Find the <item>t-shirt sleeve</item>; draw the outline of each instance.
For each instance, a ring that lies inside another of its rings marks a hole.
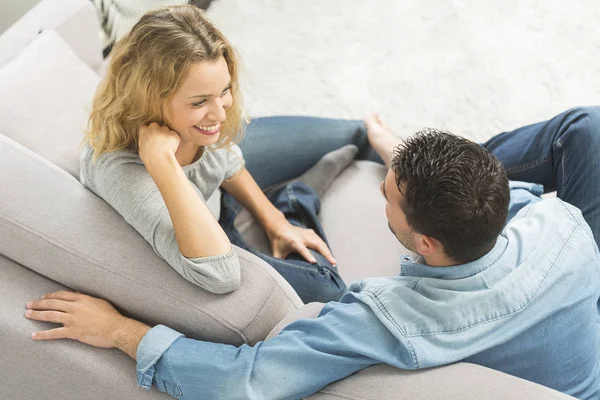
[[[170,215],[160,192],[144,165],[134,161],[108,155],[99,159],[95,165],[82,166],[82,183],[102,198],[110,205],[151,245],[155,252],[182,276],[187,280],[213,293],[225,293],[238,289],[240,282],[240,266],[238,257],[233,249],[225,254],[200,258],[187,258],[180,253]],[[200,191],[196,188],[197,194],[204,200]]]
[[[227,149],[227,165],[226,169],[225,180],[230,179],[243,169],[245,165],[245,161],[243,157],[242,151],[238,145],[233,145]]]

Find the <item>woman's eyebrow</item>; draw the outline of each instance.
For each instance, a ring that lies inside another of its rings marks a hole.
[[[188,97],[189,98],[199,98],[197,97],[204,98],[210,97],[213,95],[209,94],[207,95],[196,95]],[[223,90],[222,92],[226,90],[230,87],[231,87],[232,83],[231,81],[230,81]]]

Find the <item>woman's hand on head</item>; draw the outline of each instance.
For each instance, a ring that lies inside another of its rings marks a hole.
[[[286,220],[284,220],[276,226],[270,229],[267,233],[271,246],[273,257],[283,259],[291,253],[298,253],[310,263],[316,263],[316,260],[309,250],[310,249],[315,250],[324,256],[334,267],[338,264],[325,241],[313,230],[299,227],[293,225]]]
[[[165,126],[162,126],[154,122],[148,125],[140,125],[139,132],[138,151],[140,157],[145,164],[148,161],[165,155],[170,153],[175,154],[181,142],[181,138],[178,133]]]

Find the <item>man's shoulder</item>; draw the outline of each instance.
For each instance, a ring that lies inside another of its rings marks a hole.
[[[488,257],[483,267],[477,273],[457,278],[411,277],[372,278],[353,284],[350,288],[358,299],[370,306],[383,322],[388,321],[390,330],[395,331],[400,336],[412,337],[465,332],[483,336],[519,315],[528,315],[530,325],[539,322],[535,312],[529,315],[540,298],[544,298],[543,304],[550,306],[553,293],[577,287],[583,280],[600,273],[598,267],[600,258],[590,230],[577,208],[559,199],[547,199],[524,208],[514,220],[510,222],[502,233],[502,240],[505,244],[492,259]]]
[[[595,245],[595,243],[591,229],[585,220],[580,209],[558,198],[547,198],[531,204],[521,209],[514,218],[509,221],[504,230],[505,233],[510,232],[520,231],[519,240],[512,243],[517,244],[521,242],[531,240],[539,241],[541,237],[562,237],[563,241],[572,240],[576,240],[573,235],[578,236],[583,235],[583,240]]]

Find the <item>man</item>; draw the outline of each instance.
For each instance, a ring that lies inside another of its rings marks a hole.
[[[185,398],[300,398],[372,364],[385,363],[404,369],[428,368],[462,360],[483,365],[545,385],[581,399],[600,398],[600,257],[596,241],[600,236],[600,162],[595,153],[600,149],[600,108],[578,108],[566,112],[550,120],[496,136],[482,146],[441,131],[425,130],[406,140],[390,154],[397,141],[374,114],[365,120],[370,142],[390,169],[381,187],[390,228],[399,241],[422,257],[417,261],[404,259],[399,277],[367,279],[353,284],[340,301],[326,304],[318,318],[299,320],[287,326],[277,337],[253,346],[235,346],[190,340],[162,325],[152,328],[122,316],[106,301],[75,293],[57,292],[27,304],[29,318],[63,324],[60,328],[34,333],[34,339],[72,338],[99,347],[117,347],[136,360],[139,385],[148,389],[152,384],[174,396]],[[557,190],[558,199],[541,200],[542,184],[546,191]],[[532,183],[509,182],[508,177]]]

